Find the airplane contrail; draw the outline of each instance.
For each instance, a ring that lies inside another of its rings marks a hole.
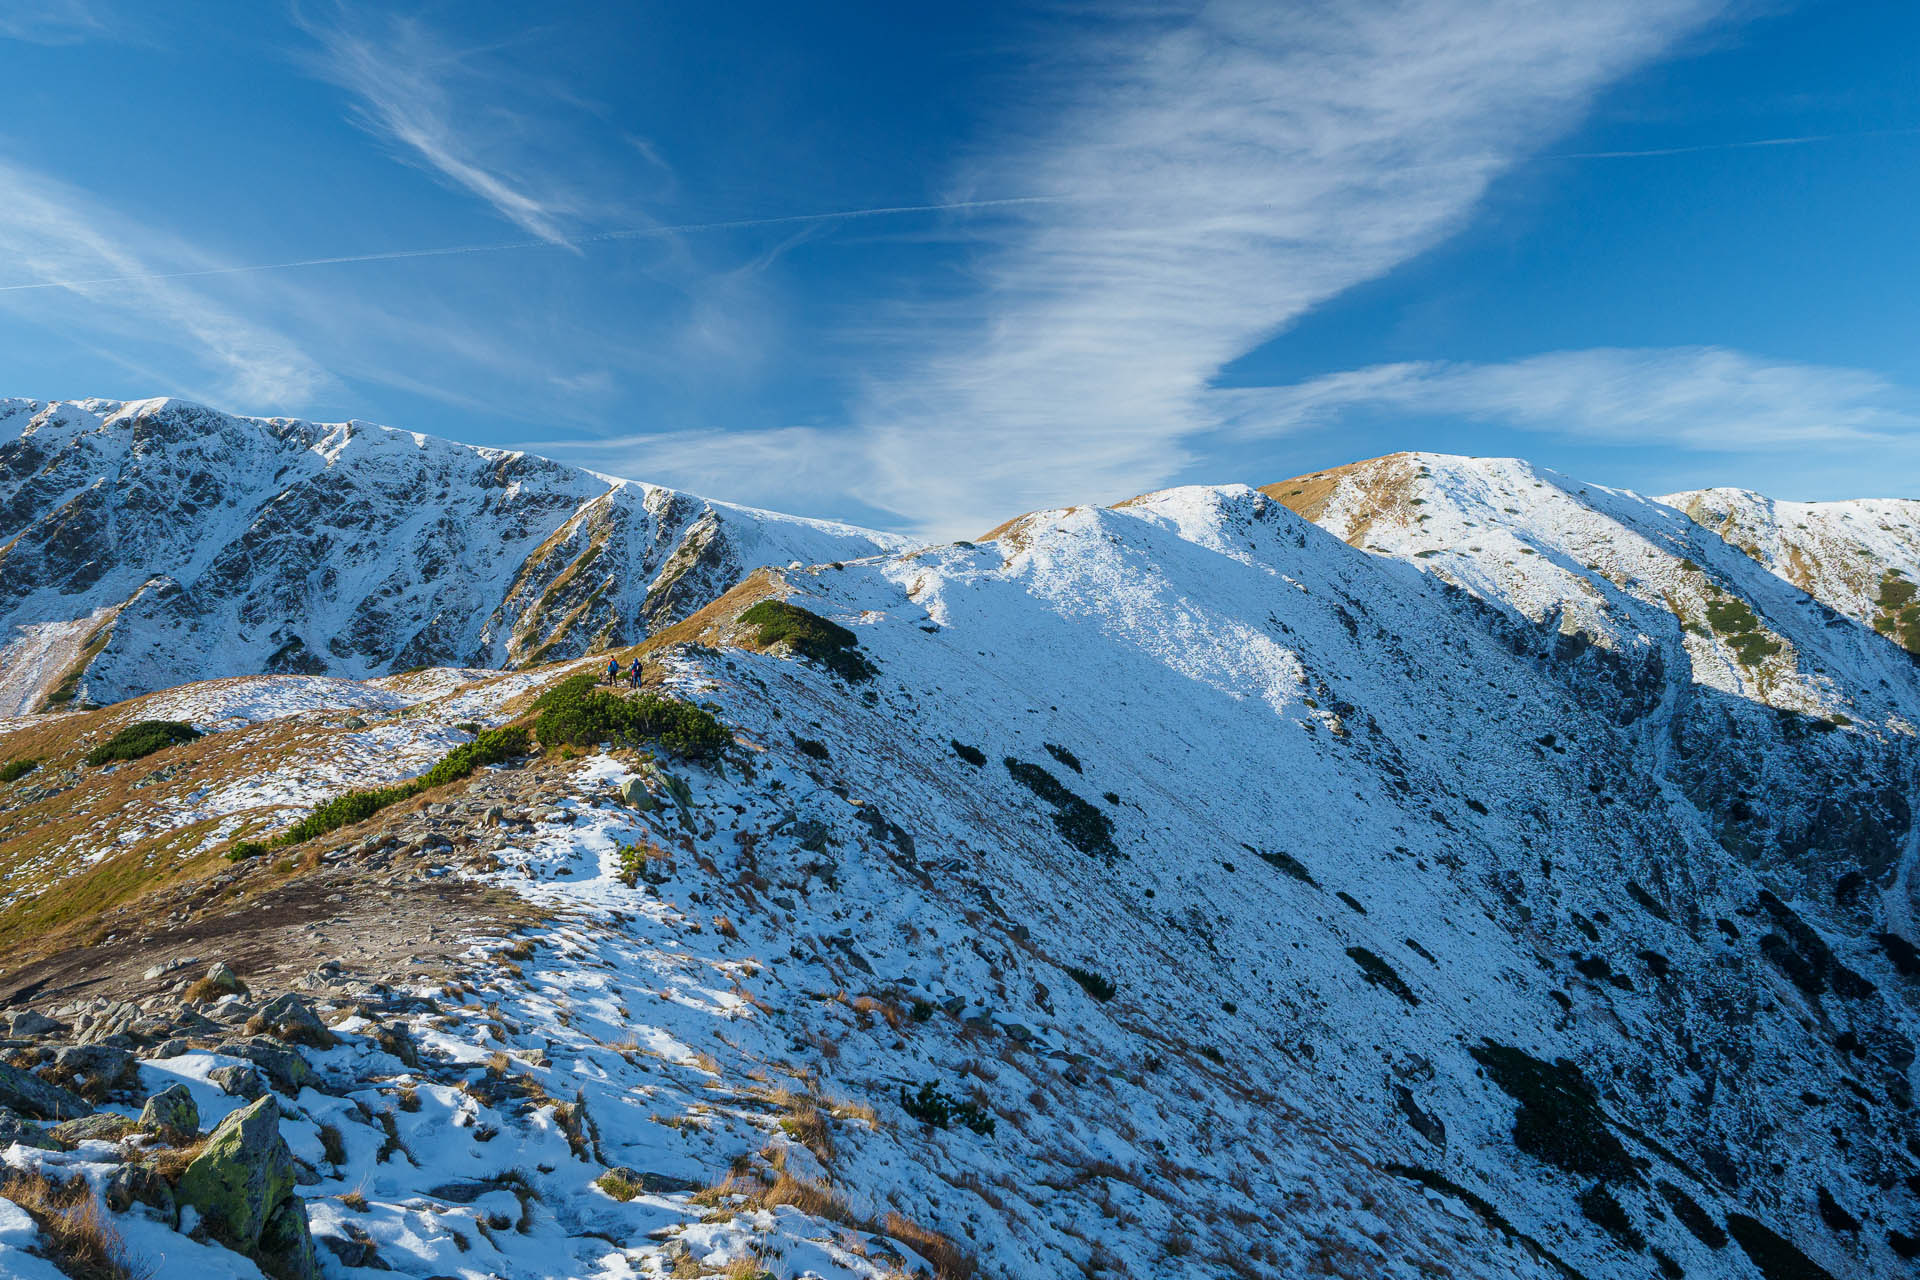
[[[1912,136],[1920,133],[1920,128],[1898,128],[1892,129],[1769,138],[1650,149],[1548,154],[1540,158],[1550,160],[1590,160],[1663,157],[1723,151],[1799,146],[1873,137]]]
[[[408,249],[277,262],[77,279],[0,285],[0,292],[77,288],[102,285],[164,281],[325,266],[552,248],[588,243],[655,238],[676,234],[719,231],[922,213],[976,210],[1062,202],[1071,198],[1063,196],[1025,196],[916,205],[893,206],[624,229],[584,234],[557,241],[543,239],[471,245]]]

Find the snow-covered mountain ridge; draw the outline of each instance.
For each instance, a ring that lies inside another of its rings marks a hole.
[[[240,418],[176,399],[129,402],[0,400],[0,715],[122,698],[199,679],[262,671],[366,677],[423,665],[500,666],[561,658],[640,639],[652,628],[691,613],[759,564],[815,563],[900,548],[905,540],[842,525],[741,508],[638,482],[616,480],[527,454],[467,446],[371,424]]]
[[[5,727],[0,756],[42,762],[0,791],[0,932],[43,919],[51,887],[111,907],[56,923],[89,943],[6,976],[8,1004],[126,1036],[136,1076],[110,1108],[181,1081],[209,1121],[239,1105],[212,1076],[247,1057],[239,1036],[305,953],[368,963],[306,984],[339,1039],[281,1104],[322,1274],[439,1276],[1208,1277],[1872,1278],[1909,1274],[1920,1249],[1920,1128],[1913,1108],[1920,965],[1913,925],[1917,693],[1908,653],[1815,572],[1816,598],[1722,532],[1726,520],[1505,462],[1404,455],[1271,487],[1190,488],[1021,517],[985,540],[754,574],[645,642],[659,688],[712,710],[737,738],[722,768],[646,760],[630,749],[547,750],[289,851],[228,866],[219,851],[283,828],[327,793],[405,778],[583,664],[347,681],[288,676],[224,681]],[[506,896],[552,914],[509,951],[494,913],[448,920],[466,954],[452,973],[427,969],[391,917],[404,894],[438,886]],[[255,1273],[155,1200],[118,1211],[129,1245],[175,1276]],[[256,994],[181,1011],[183,979],[157,962],[186,948],[202,963],[248,920],[278,941],[233,958]],[[96,770],[82,754],[127,721],[164,715],[216,732],[143,760]],[[843,628],[860,661],[817,664],[749,619],[776,598]],[[17,1145],[5,1161],[108,1181],[150,1157],[98,1140],[48,1155]]]

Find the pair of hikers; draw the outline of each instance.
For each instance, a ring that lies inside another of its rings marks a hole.
[[[632,658],[627,677],[629,687],[636,690],[641,687],[642,675],[642,665],[640,657],[636,655]],[[606,683],[611,686],[619,684],[621,667],[617,657],[610,657],[606,673]]]

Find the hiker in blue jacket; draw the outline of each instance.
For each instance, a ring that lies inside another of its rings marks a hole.
[[[637,690],[641,687],[642,677],[642,663],[640,657],[636,654],[631,660],[629,676],[631,688]]]

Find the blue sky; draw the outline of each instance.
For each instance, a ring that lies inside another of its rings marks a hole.
[[[955,6],[731,4],[374,5],[0,0],[0,393],[43,398],[185,396],[242,412],[383,422],[797,512],[947,536],[975,532],[1019,511],[1191,482],[1262,482],[1402,448],[1511,455],[1644,492],[1729,483],[1798,499],[1920,492],[1920,271],[1910,212],[1920,201],[1920,8],[1887,0],[1818,5],[1731,0],[1316,0]]]

